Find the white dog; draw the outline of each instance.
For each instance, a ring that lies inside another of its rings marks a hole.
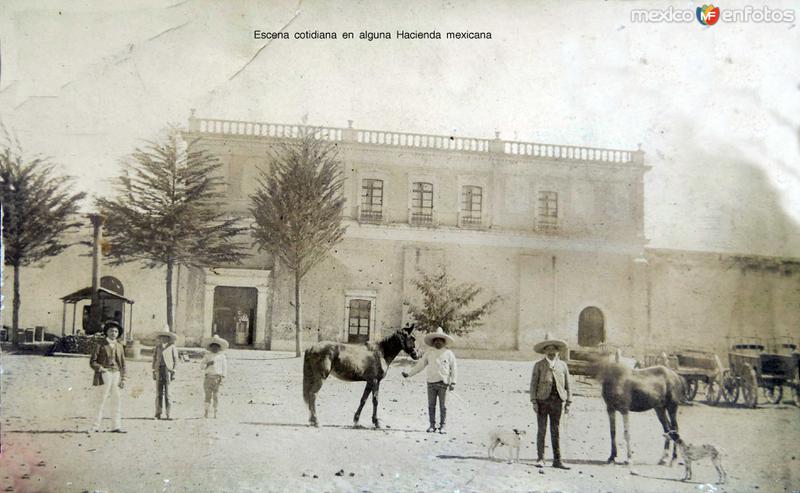
[[[674,441],[680,449],[684,459],[685,469],[685,474],[684,481],[692,479],[692,462],[698,460],[709,457],[716,469],[719,477],[718,484],[724,484],[726,479],[726,473],[721,462],[721,452],[717,447],[708,444],[698,445],[691,445],[683,441],[677,431],[672,430],[665,434],[665,435]]]
[[[519,461],[519,457],[521,442],[521,437],[527,433],[523,430],[521,431],[517,429],[507,430],[497,428],[490,433],[488,451],[488,457],[493,460],[494,456],[494,450],[499,445],[503,445],[509,447],[509,462],[513,460],[517,462]]]

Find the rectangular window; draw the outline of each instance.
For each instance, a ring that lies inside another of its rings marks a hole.
[[[348,320],[348,342],[355,343],[362,343],[369,340],[371,307],[371,301],[360,299],[351,299],[348,304],[349,311]]]
[[[462,187],[461,208],[460,214],[461,226],[480,226],[482,218],[482,210],[483,200],[481,187],[469,185]]]
[[[433,225],[433,184],[422,182],[414,182],[412,186],[412,198],[410,223],[420,225]]]
[[[378,223],[382,221],[383,193],[383,181],[376,179],[362,179],[361,200],[359,212],[359,219],[364,222],[374,222]]]
[[[538,191],[537,229],[544,231],[554,231],[558,229],[558,193],[554,191]]]

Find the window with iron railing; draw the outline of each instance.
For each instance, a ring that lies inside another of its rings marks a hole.
[[[558,193],[554,191],[538,191],[538,205],[536,226],[539,231],[549,232],[558,230]]]
[[[383,180],[375,179],[362,179],[361,200],[359,211],[359,220],[363,222],[378,223],[382,222],[383,196],[383,189],[384,185]]]
[[[424,182],[414,182],[412,186],[412,196],[409,223],[416,225],[433,225],[434,221],[433,206],[433,184]]]
[[[467,185],[462,187],[461,206],[459,217],[459,225],[462,227],[477,227],[481,226],[482,220],[482,213],[483,197],[482,188],[478,186]]]

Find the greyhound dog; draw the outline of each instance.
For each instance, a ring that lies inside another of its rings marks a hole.
[[[673,430],[665,433],[665,437],[673,440],[680,450],[684,459],[685,467],[685,474],[684,481],[692,479],[692,462],[706,457],[710,458],[717,471],[719,478],[718,484],[724,484],[726,479],[726,473],[721,462],[721,452],[717,447],[708,444],[696,445],[688,444],[682,440],[677,431]]]
[[[490,433],[488,451],[488,457],[493,460],[494,456],[494,450],[499,445],[503,445],[509,447],[509,461],[517,461],[518,463],[521,443],[521,437],[527,433],[523,430],[521,431],[517,429],[507,430],[497,428]]]

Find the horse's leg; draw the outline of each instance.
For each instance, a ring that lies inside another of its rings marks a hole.
[[[671,430],[678,431],[677,414],[677,405],[673,406],[669,406],[667,410],[670,423]],[[677,458],[677,443],[673,443],[673,451],[670,466],[674,463]],[[667,438],[667,448],[668,446],[669,438]]]
[[[377,380],[373,383],[372,390],[373,416],[372,417],[373,424],[376,429],[381,427],[380,423],[377,416],[378,405],[379,393],[380,380]]]
[[[319,355],[312,354],[307,351],[304,358],[303,387],[303,394],[309,409],[309,423],[313,426],[319,426],[317,417],[315,404],[317,394],[321,388],[323,382],[327,377],[331,370],[331,362],[329,358],[325,357],[320,361]]]
[[[632,458],[633,452],[631,448],[630,435],[629,412],[622,412],[623,423],[624,431],[624,437],[626,444],[626,459],[625,464],[632,464]]]
[[[610,429],[611,443],[611,454],[607,461],[608,465],[614,462],[617,455],[616,438],[616,411],[612,409],[608,409],[608,413]]]
[[[663,408],[656,408],[655,410],[658,418],[661,424],[665,434],[667,434],[670,430],[670,423],[667,414],[666,410]],[[669,447],[670,439],[668,435],[665,438],[664,448],[662,456],[658,463],[660,465],[666,464],[666,460],[669,455]]]
[[[354,427],[359,427],[359,423],[360,415],[368,397],[372,390],[372,382],[367,382],[363,393],[357,410],[354,416]]]

